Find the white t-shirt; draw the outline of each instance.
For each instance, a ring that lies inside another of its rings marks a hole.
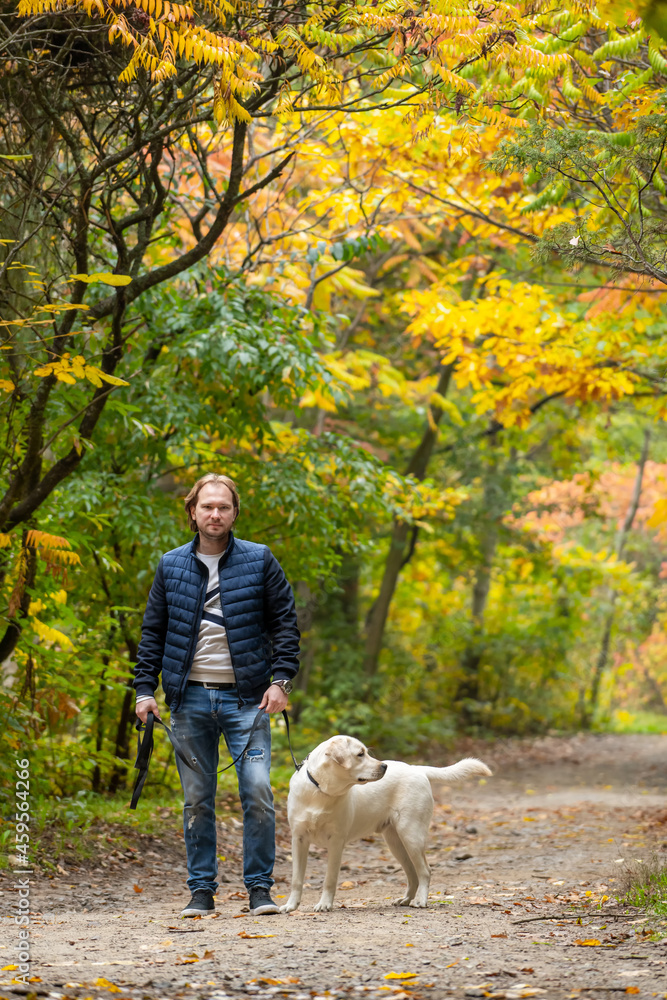
[[[208,571],[208,580],[203,613],[189,680],[217,683],[234,683],[235,680],[225,627],[221,603],[218,570],[219,562],[224,553],[209,555],[197,551],[196,556]]]

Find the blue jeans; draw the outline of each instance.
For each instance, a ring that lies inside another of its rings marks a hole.
[[[244,749],[260,702],[239,706],[237,692],[212,690],[188,684],[180,709],[171,715],[171,727],[186,756],[194,756],[203,771],[214,772],[219,768],[219,736],[224,735],[229,752],[234,759]],[[253,737],[252,744],[236,764],[239,792],[243,813],[243,842],[244,882],[247,888],[260,886],[269,887],[273,884],[272,874],[275,858],[275,815],[269,774],[271,745],[269,716],[265,715]],[[215,803],[217,774],[205,776],[189,768],[176,758],[184,796],[184,836],[187,856],[188,886],[192,892],[198,889],[217,890],[217,870]]]

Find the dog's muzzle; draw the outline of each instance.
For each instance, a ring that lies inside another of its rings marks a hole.
[[[369,777],[362,777],[358,778],[358,783],[366,783],[379,780],[383,777],[386,772],[387,768],[387,764],[383,763],[380,766],[379,772]]]

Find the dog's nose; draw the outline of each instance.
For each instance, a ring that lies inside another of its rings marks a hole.
[[[387,764],[383,762],[381,765],[383,774],[386,772],[388,766]]]

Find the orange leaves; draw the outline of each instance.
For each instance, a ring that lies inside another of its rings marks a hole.
[[[71,550],[71,544],[65,537],[55,535],[42,531],[34,529],[30,529],[26,534],[25,543],[27,547],[37,547],[46,550]]]

